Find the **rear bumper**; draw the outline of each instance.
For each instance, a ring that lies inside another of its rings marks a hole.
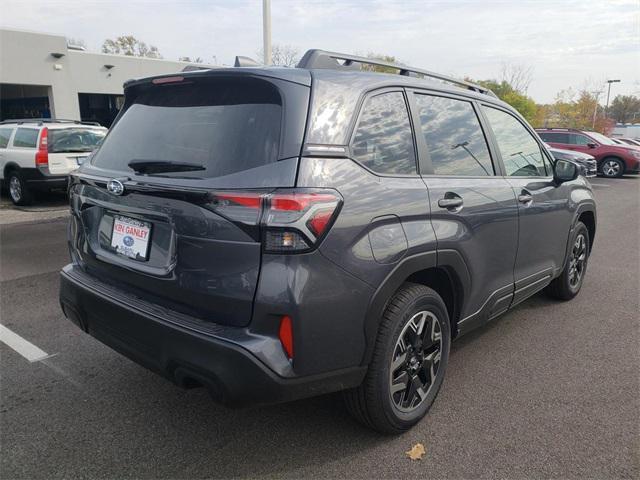
[[[59,189],[66,189],[68,185],[68,175],[54,175],[48,174],[45,170],[44,172],[38,168],[21,168],[21,174],[27,184],[28,184],[30,188],[38,190]]]
[[[336,391],[355,386],[361,382],[365,373],[365,367],[354,367],[311,376],[285,378],[278,375],[248,349],[260,344],[259,339],[241,333],[244,329],[211,325],[205,332],[200,325],[163,317],[161,310],[146,310],[120,298],[115,298],[109,289],[103,287],[71,264],[61,271],[60,302],[65,315],[82,329],[103,343],[140,364],[185,387],[200,384],[209,389],[216,400],[231,406],[277,403]]]

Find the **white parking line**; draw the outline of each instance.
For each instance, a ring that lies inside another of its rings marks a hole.
[[[8,346],[25,358],[30,362],[37,362],[50,356],[38,347],[27,341],[3,325],[0,324],[0,341]]]
[[[601,187],[605,188],[610,187],[610,184],[604,184],[591,182],[591,185],[595,187]]]

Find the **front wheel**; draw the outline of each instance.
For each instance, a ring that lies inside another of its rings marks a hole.
[[[605,158],[601,165],[601,171],[603,175],[608,178],[618,178],[622,176],[624,172],[624,165],[622,161],[616,158]]]
[[[560,276],[553,280],[547,288],[547,292],[553,297],[560,300],[569,300],[575,297],[579,292],[584,281],[586,273],[588,260],[590,252],[590,241],[588,229],[582,222],[578,222],[573,233],[570,253],[563,270]]]
[[[422,285],[407,283],[392,298],[383,316],[374,348],[373,357],[362,385],[344,393],[347,407],[354,417],[367,426],[383,433],[397,434],[409,429],[424,417],[433,403],[442,384],[449,356],[451,333],[447,309],[442,299],[434,290]]]

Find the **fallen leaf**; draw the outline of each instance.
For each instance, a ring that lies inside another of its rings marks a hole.
[[[425,449],[423,444],[421,443],[417,443],[410,449],[412,450],[407,451],[406,454],[411,460],[421,460],[422,457],[425,453]]]

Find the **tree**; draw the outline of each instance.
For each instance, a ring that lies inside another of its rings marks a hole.
[[[495,80],[481,80],[479,81],[473,82],[491,90],[499,98],[513,107],[529,122],[533,122],[536,116],[537,106],[534,100],[515,88],[505,80],[499,82]]]
[[[517,92],[522,94],[526,94],[531,83],[533,70],[531,66],[520,64],[502,63],[502,80],[506,82]]]
[[[102,46],[102,52],[105,53],[152,58],[163,58],[156,46],[148,45],[144,42],[137,39],[131,35],[126,36],[118,36],[115,40],[109,39],[105,40]]]
[[[299,51],[297,48],[290,45],[272,44],[272,65],[277,66],[295,67],[299,60]],[[256,53],[261,62],[264,57],[264,51],[261,47]]]
[[[609,108],[608,115],[617,122],[624,123],[636,121],[636,118],[640,119],[640,98],[632,95],[617,95],[612,102]]]
[[[553,104],[541,106],[539,106],[539,110],[544,113],[536,116],[534,120],[534,126],[539,127],[550,127],[573,128],[584,130],[594,130],[606,134],[610,133],[613,126],[612,122],[606,118],[605,114],[598,101],[599,99],[598,94],[584,89],[577,92],[570,89],[559,92]]]
[[[361,67],[363,71],[368,71],[384,73],[398,73],[399,69],[384,66],[370,65],[365,64]],[[390,63],[396,63],[401,64],[397,61],[396,57],[388,55],[371,52],[366,54],[367,58],[374,60],[378,60]]]

